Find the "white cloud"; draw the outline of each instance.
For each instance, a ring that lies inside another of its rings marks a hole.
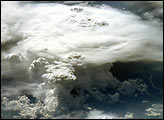
[[[63,114],[68,112],[72,109],[81,109],[88,98],[92,98],[101,102],[116,103],[120,101],[120,95],[131,95],[136,91],[145,92],[147,88],[145,84],[136,80],[128,80],[121,82],[113,76],[109,71],[114,61],[123,61],[123,62],[140,60],[163,61],[163,28],[159,27],[162,23],[158,21],[142,21],[140,17],[133,14],[127,11],[123,11],[107,6],[96,7],[82,6],[77,5],[73,6],[58,4],[19,4],[22,2],[2,2],[1,31],[2,35],[1,42],[1,54],[2,52],[1,61],[1,74],[3,78],[12,78],[14,82],[10,83],[16,88],[9,87],[8,90],[16,93],[23,94],[23,90],[27,91],[31,90],[30,94],[39,99],[36,104],[31,104],[29,100],[26,96],[22,96],[16,100],[3,99],[3,104],[9,109],[18,110],[21,117],[28,118],[36,118],[41,115],[44,118],[51,118],[54,113],[58,112]],[[91,110],[88,114],[87,118],[114,118],[115,116],[111,114],[105,114],[101,111]],[[114,89],[114,92],[106,94],[106,88]],[[134,114],[130,113],[127,113],[126,118],[132,118]],[[147,109],[149,116],[155,108]],[[73,89],[74,93],[70,94]],[[82,9],[74,9],[79,7]]]
[[[68,53],[73,51],[81,53],[85,58],[85,62],[90,63],[104,63],[118,61],[124,61],[147,60],[155,60],[162,61],[163,54],[162,53],[163,47],[161,43],[163,42],[162,28],[158,27],[152,23],[147,21],[145,22],[140,20],[140,17],[136,16],[129,12],[123,12],[119,10],[108,7],[101,8],[87,7],[82,7],[83,11],[79,13],[76,13],[70,10],[75,6],[70,6],[57,4],[51,5],[46,4],[44,5],[32,5],[17,7],[17,4],[12,4],[8,5],[8,1],[2,8],[2,26],[7,26],[2,29],[2,41],[9,41],[5,44],[7,44],[14,40],[19,40],[16,46],[11,46],[12,50],[10,50],[10,53],[15,52],[24,54],[28,51],[34,52],[38,55],[44,57],[48,57],[48,55],[58,56],[60,57]],[[78,24],[89,24],[104,23],[104,21],[109,24],[104,26],[82,27]],[[75,24],[70,24],[69,21],[75,19],[77,21],[77,25]],[[13,38],[19,35],[16,35],[20,33],[21,39]],[[6,33],[6,32],[13,29],[14,33]],[[6,38],[11,35],[10,39]],[[27,11],[28,8],[31,11]],[[15,12],[10,13],[14,10]]]
[[[163,104],[151,104],[153,105],[149,108],[145,109],[146,113],[144,114],[148,116],[154,116],[152,117],[157,116],[163,116]]]
[[[94,109],[95,110],[93,110],[88,113],[88,117],[85,118],[88,119],[115,119],[120,117],[113,114],[107,113],[105,113],[102,111]]]
[[[133,118],[133,113],[127,112],[125,116],[125,119],[133,119],[134,117]]]

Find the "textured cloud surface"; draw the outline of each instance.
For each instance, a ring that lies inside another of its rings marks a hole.
[[[145,96],[151,96],[148,90],[149,87],[145,81],[139,78],[132,79],[128,78],[123,81],[115,77],[110,71],[115,62],[125,62],[148,61],[163,62],[163,7],[161,2],[135,2],[135,8],[134,3],[120,2],[113,4],[112,2],[101,4],[98,2],[47,2],[18,2],[1,2],[1,35],[1,74],[2,112],[1,116],[11,118],[104,118],[136,118],[135,114],[128,110],[122,115],[119,110],[118,114],[114,114],[109,110],[106,114],[98,104],[104,104],[110,106],[112,111],[112,105],[123,104],[129,99],[135,99]],[[155,108],[145,108],[147,116],[158,116],[158,111],[155,111],[156,105]],[[7,111],[15,111],[7,116]],[[116,7],[118,3],[124,8]],[[147,13],[147,7],[152,9]],[[140,10],[136,12],[133,8]]]
[[[81,53],[85,58],[86,56],[85,62],[94,63],[104,63],[118,61],[148,60],[155,60],[162,61],[163,54],[162,53],[163,47],[162,22],[154,21],[144,21],[139,17],[127,11],[123,11],[106,6],[98,8],[85,6],[81,7],[77,5],[75,6],[70,6],[58,4],[50,5],[46,4],[36,5],[25,5],[19,6],[17,3],[13,4],[6,2],[2,4],[2,20],[1,18],[2,26],[2,48],[11,47],[15,43],[17,43],[17,46],[15,46],[7,52],[11,52],[22,53],[26,57],[29,52],[35,53],[39,56],[51,57],[58,56],[62,56],[68,53],[73,51]]]

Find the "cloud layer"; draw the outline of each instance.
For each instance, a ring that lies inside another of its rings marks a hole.
[[[1,39],[1,77],[2,85],[1,87],[3,110],[10,110],[17,111],[17,116],[11,116],[17,118],[69,118],[73,117],[84,118],[132,118],[134,117],[133,113],[129,112],[121,117],[111,113],[107,114],[92,108],[92,101],[108,104],[113,104],[126,102],[126,98],[133,98],[142,94],[147,95],[147,86],[142,79],[128,79],[124,81],[120,81],[111,74],[110,70],[114,62],[145,61],[163,61],[163,21],[157,17],[164,15],[161,11],[163,8],[160,3],[154,2],[143,2],[154,7],[155,8],[151,12],[140,15],[135,14],[132,9],[135,4],[125,3],[121,3],[127,5],[131,11],[118,9],[105,5],[92,6],[90,2],[85,3],[81,2],[76,3],[72,2],[64,2],[64,4],[56,3],[52,3],[18,2],[2,2],[1,31],[2,36]],[[148,109],[146,115],[150,116],[153,109]],[[142,3],[137,2],[137,7],[142,6]],[[11,98],[14,96],[20,96],[17,98]]]

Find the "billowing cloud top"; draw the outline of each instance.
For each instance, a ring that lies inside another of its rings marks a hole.
[[[108,6],[102,5],[98,8],[94,7],[74,5],[72,6],[57,4],[21,4],[18,2],[2,2],[2,16],[1,20],[2,24],[1,31],[2,35],[1,42],[2,50],[9,53],[20,53],[27,58],[27,53],[34,53],[38,56],[46,57],[55,59],[57,55],[59,57],[67,55],[67,53],[74,51],[74,52],[78,52],[84,56],[86,63],[97,63],[95,64],[104,63],[118,61],[128,61],[145,60],[162,61],[163,55],[163,31],[162,22],[156,19],[150,20],[142,20],[141,17],[135,15],[127,11],[123,11]],[[2,57],[6,55],[3,53]],[[155,2],[156,5],[160,4]]]

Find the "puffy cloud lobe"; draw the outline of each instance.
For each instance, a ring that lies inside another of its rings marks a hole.
[[[74,74],[75,70],[74,69],[71,65],[72,64],[69,64],[58,62],[55,61],[54,64],[45,66],[47,68],[46,72],[48,73],[42,75],[43,78],[47,79],[47,82],[49,82],[53,83],[64,80],[76,80],[76,76]]]
[[[148,116],[154,116],[152,117],[157,116],[161,116],[162,115],[163,116],[162,112],[163,114],[163,104],[151,104],[153,105],[149,108],[145,109],[146,113],[144,113]]]
[[[142,93],[142,92],[146,92],[147,90],[147,85],[144,83],[143,83],[141,79],[138,79],[134,80],[127,80],[123,82],[122,83],[119,89],[120,93],[125,95],[129,95],[129,96],[133,95],[134,92],[138,91]]]
[[[24,96],[21,96],[17,99],[19,100],[14,100],[10,101],[5,97],[3,98],[2,103],[3,104],[5,105],[7,109],[12,110],[14,110],[19,111],[19,115],[23,118],[30,118],[34,119],[40,116],[45,117],[47,116],[47,112],[46,108],[43,104],[38,101],[36,104],[30,103],[30,99],[29,101],[28,97]],[[14,116],[17,118],[19,118],[19,116]]]
[[[125,114],[125,119],[133,119],[133,113],[127,112],[126,116]]]

